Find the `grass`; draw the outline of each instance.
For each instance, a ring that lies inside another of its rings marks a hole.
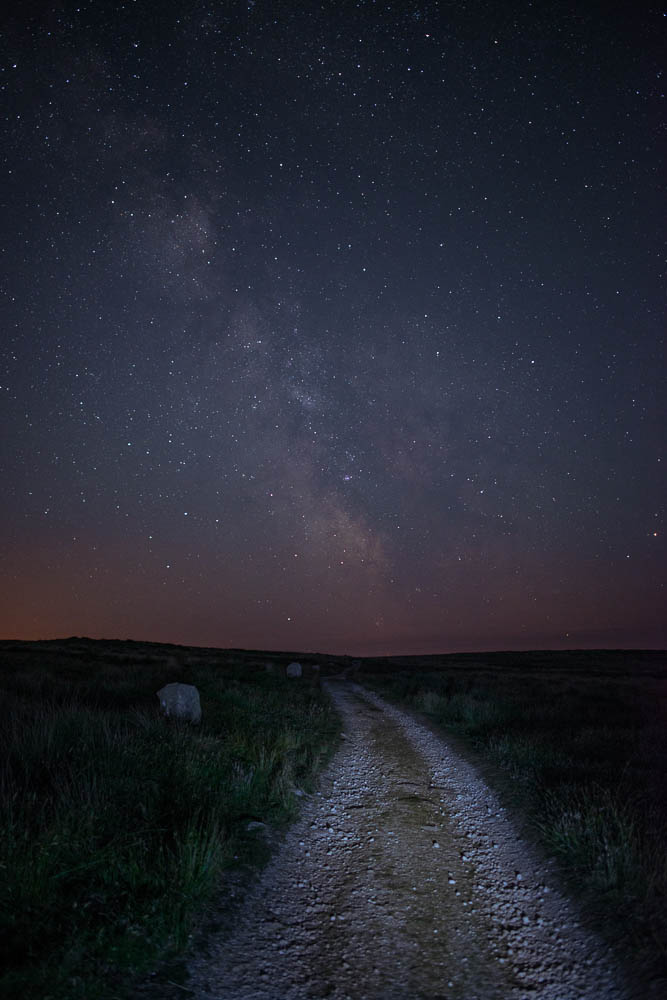
[[[224,886],[225,873],[234,867],[261,864],[269,854],[263,838],[247,828],[253,821],[284,829],[299,809],[297,789],[308,791],[337,741],[339,723],[328,701],[310,680],[286,681],[283,668],[295,654],[273,654],[274,671],[266,671],[261,654],[161,646],[154,643],[72,641],[0,645],[0,997],[40,1000],[121,1000],[158,960],[183,948],[206,903]],[[358,679],[395,701],[422,712],[469,749],[491,783],[560,864],[565,878],[597,927],[635,960],[636,980],[667,974],[667,781],[667,668],[662,654],[592,653],[500,654],[365,660]],[[157,710],[156,690],[174,680],[195,684],[200,692],[204,722],[195,727],[162,719]],[[332,672],[349,664],[336,657]],[[296,656],[307,667],[318,658]]]
[[[149,645],[73,641],[66,643],[4,644],[0,658],[0,997],[90,1000],[124,996],[128,983],[162,957],[183,947],[204,904],[218,890],[226,869],[241,862],[266,860],[267,852],[247,827],[252,820],[283,829],[298,812],[297,790],[307,790],[337,741],[338,721],[328,701],[314,684],[286,680],[281,670],[271,674],[247,656],[185,651]],[[204,721],[196,727],[160,717],[155,692],[173,679],[195,684],[200,692]]]
[[[386,697],[420,711],[466,746],[489,780],[550,855],[557,857],[566,883],[596,927],[611,940],[630,964],[648,978],[667,975],[667,696],[667,663],[664,654],[599,652],[493,654],[365,661],[361,680]]]

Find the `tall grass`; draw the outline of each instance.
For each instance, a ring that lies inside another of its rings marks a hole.
[[[560,861],[564,876],[596,925],[633,958],[659,974],[667,976],[667,774],[667,734],[662,717],[667,669],[659,654],[618,654],[601,652],[597,656],[570,654],[490,654],[487,658],[443,657],[439,663],[404,665],[394,662],[367,663],[362,680],[389,698],[417,709],[468,745],[479,763],[493,763],[484,773],[516,813],[524,817],[543,846]]]
[[[119,996],[129,973],[138,973],[168,950],[181,948],[203,903],[219,887],[223,871],[236,861],[261,854],[256,837],[246,829],[252,819],[280,828],[294,817],[298,803],[296,787],[307,788],[335,742],[338,723],[327,700],[316,689],[241,666],[202,665],[167,669],[158,660],[137,669],[103,661],[92,649],[88,658],[74,664],[72,656],[46,657],[14,671],[11,656],[5,658],[0,681],[3,685],[0,716],[0,996],[78,1000]],[[202,699],[203,723],[199,728],[161,718],[157,710],[156,689],[174,678],[197,684]]]

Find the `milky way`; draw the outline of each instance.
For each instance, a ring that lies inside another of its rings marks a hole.
[[[257,3],[26,4],[5,26],[0,72],[6,114],[2,146],[2,458],[0,631],[4,637],[104,636],[206,645],[366,654],[500,648],[665,645],[664,299],[661,284],[661,13],[631,5],[492,3]]]

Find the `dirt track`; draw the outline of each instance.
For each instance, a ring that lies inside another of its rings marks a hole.
[[[307,800],[300,819],[247,899],[231,936],[209,943],[208,956],[189,959],[187,979],[178,994],[204,1000],[419,1000],[625,1000],[632,995],[621,983],[610,956],[579,926],[573,909],[555,890],[548,870],[520,840],[497,801],[473,769],[437,737],[406,714],[348,682],[329,686],[346,726],[344,743],[324,774],[318,793]]]

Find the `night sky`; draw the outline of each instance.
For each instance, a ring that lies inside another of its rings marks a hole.
[[[665,416],[662,66],[666,17],[653,5],[556,2],[99,2],[14,4],[2,37],[2,335],[0,375],[0,636],[29,639],[81,635],[217,646],[372,654],[520,648],[665,647]]]

